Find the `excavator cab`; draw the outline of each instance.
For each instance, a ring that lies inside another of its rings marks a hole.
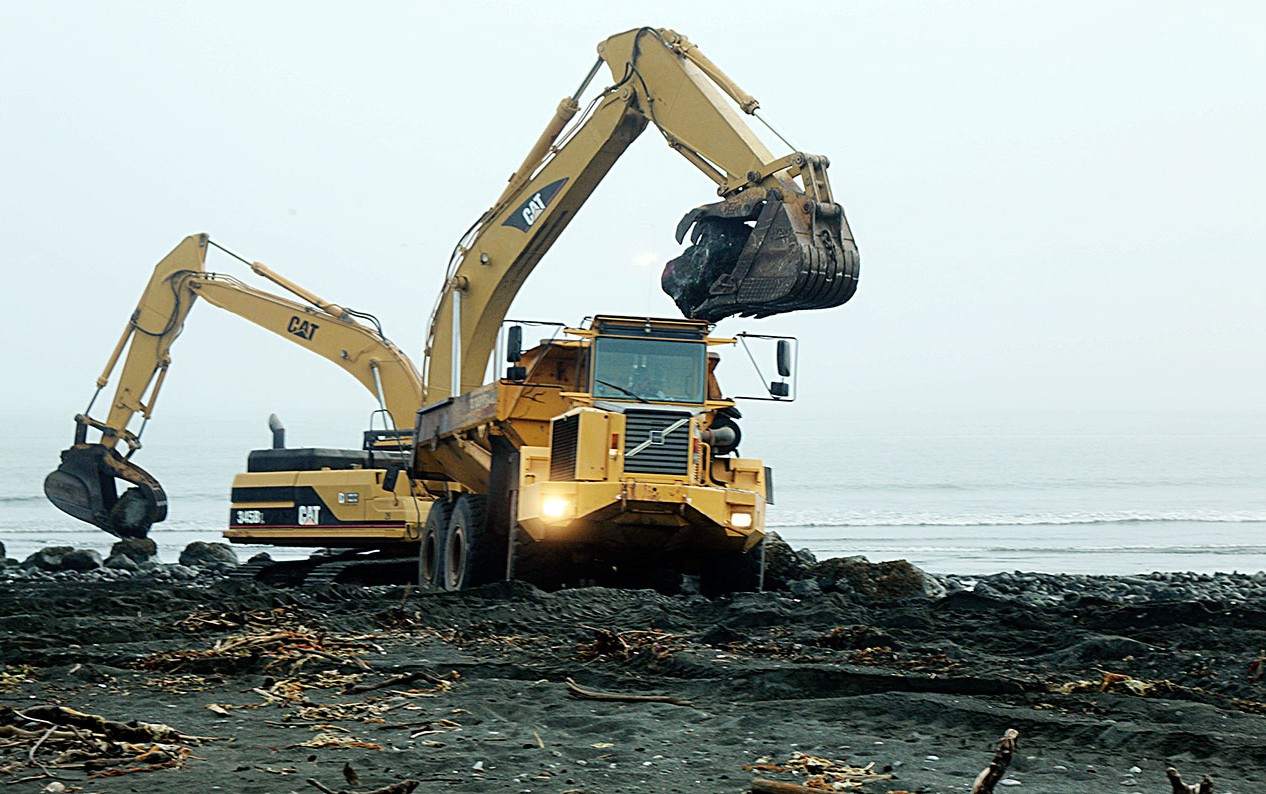
[[[779,189],[769,189],[759,200],[748,200],[747,195],[693,209],[681,221],[676,232],[679,244],[692,226],[690,247],[680,256],[665,264],[660,285],[687,318],[715,322],[733,315],[764,317],[792,311],[826,308],[842,305],[856,292],[860,256],[841,206],[829,201],[820,202],[801,194],[788,198]]]
[[[86,443],[87,417],[76,417],[77,425],[75,444],[61,453],[61,465],[46,477],[44,484],[45,495],[57,508],[77,519],[87,522],[119,538],[145,538],[151,526],[164,520],[167,514],[167,499],[164,490],[155,478],[120,454],[116,449],[97,443]],[[122,480],[133,485],[120,495],[115,480]]]

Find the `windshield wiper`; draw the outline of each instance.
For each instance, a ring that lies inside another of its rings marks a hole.
[[[618,385],[607,381],[595,378],[595,383],[605,385],[610,387],[643,403],[649,403],[649,401],[636,393]]]

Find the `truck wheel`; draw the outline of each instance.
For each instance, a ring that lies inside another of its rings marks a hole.
[[[438,499],[432,504],[419,540],[418,581],[420,587],[426,589],[434,589],[443,585],[440,577],[443,545],[452,511],[452,504],[446,499]]]
[[[453,591],[488,583],[497,580],[504,569],[505,561],[504,543],[498,543],[487,523],[487,499],[484,495],[464,494],[458,499],[448,523],[447,532],[441,547],[443,589]]]
[[[710,598],[729,593],[740,592],[754,592],[763,589],[763,558],[764,550],[762,541],[747,552],[723,552],[710,555],[702,563],[700,587],[702,594]]]

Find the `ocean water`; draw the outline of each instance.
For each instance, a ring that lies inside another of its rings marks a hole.
[[[798,548],[808,548],[820,557],[861,554],[872,560],[906,559],[933,572],[980,574],[1009,570],[1118,574],[1163,570],[1210,572],[1266,570],[1266,414],[928,415],[848,416],[819,421],[777,415],[804,416],[798,405],[748,411],[742,454],[765,459],[775,470],[776,503],[770,508],[769,526]],[[156,422],[136,460],[162,481],[171,501],[169,519],[151,532],[169,561],[191,540],[218,540],[226,519],[232,475],[243,468],[247,450],[269,443],[263,421],[216,419]],[[45,545],[71,545],[107,551],[113,538],[58,512],[42,497],[42,478],[58,464],[57,452],[70,443],[71,419],[11,417],[0,465],[0,541],[19,559]],[[347,430],[329,438],[310,431],[295,445],[355,446],[359,434]],[[307,551],[267,549],[277,557],[303,556]],[[257,548],[243,547],[238,556],[247,557]]]

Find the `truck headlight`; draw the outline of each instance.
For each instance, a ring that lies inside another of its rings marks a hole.
[[[568,500],[564,498],[554,497],[544,499],[542,506],[542,511],[545,517],[556,518],[561,517],[568,513],[570,509],[570,504]]]
[[[735,512],[731,514],[731,523],[734,527],[742,529],[750,528],[752,524],[752,513]]]

